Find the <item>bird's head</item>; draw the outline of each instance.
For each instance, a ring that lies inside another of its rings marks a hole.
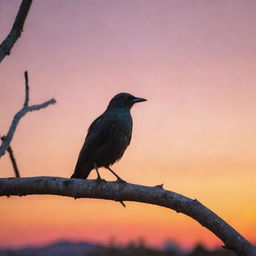
[[[111,99],[111,100],[108,106],[108,108],[126,108],[130,109],[134,104],[140,102],[147,101],[146,99],[142,98],[136,97],[128,93],[120,93],[116,95]]]

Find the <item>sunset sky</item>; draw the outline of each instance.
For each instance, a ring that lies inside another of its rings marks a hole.
[[[128,92],[148,99],[146,103],[137,104],[132,110],[134,125],[132,142],[121,161],[112,167],[127,182],[146,185],[164,184],[164,188],[197,199],[223,218],[252,242],[256,242],[256,32],[256,1],[232,0],[77,0],[34,0],[22,36],[12,50],[11,55],[5,58],[0,65],[0,135],[5,134],[15,113],[20,109],[24,101],[24,71],[28,69],[31,94],[31,104],[38,104],[54,97],[58,103],[38,112],[28,113],[21,121],[15,134],[12,145],[22,176],[53,176],[70,177],[73,170],[88,127],[93,120],[104,111],[110,99],[118,92]],[[166,240],[174,240],[187,249],[200,241],[211,247],[221,245],[221,241],[191,218],[167,209],[150,205],[128,202],[125,209],[117,202],[91,199],[75,199],[53,196],[29,196],[25,197],[0,198],[0,247],[12,246],[39,245],[58,240],[88,241],[108,243],[113,237],[119,243],[126,243],[144,237],[147,244],[160,247]],[[0,0],[0,41],[4,39],[10,30],[21,1]],[[1,178],[13,176],[13,171],[7,154],[0,161]],[[106,170],[100,169],[102,176],[110,181],[115,179]],[[97,177],[93,171],[89,178]]]

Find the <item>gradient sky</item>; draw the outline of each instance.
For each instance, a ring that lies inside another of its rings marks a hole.
[[[0,133],[5,134],[15,113],[20,109],[24,100],[24,71],[28,69],[31,92],[31,104],[40,103],[54,97],[58,103],[36,113],[30,113],[21,120],[12,143],[22,176],[43,176],[47,175],[67,177],[71,175],[88,127],[93,120],[104,111],[111,97],[117,93],[123,91],[147,98],[148,102],[136,105],[132,110],[134,121],[134,130],[131,144],[124,156],[113,168],[121,177],[129,182],[146,185],[164,184],[165,188],[199,200],[227,221],[250,241],[256,242],[256,113],[256,1],[232,0],[76,0],[34,0],[22,36],[11,52],[0,65]],[[213,234],[188,217],[160,207],[128,202],[125,210],[119,203],[101,200],[64,198],[55,196],[29,196],[22,198],[0,198],[0,246],[41,245],[58,239],[85,240],[108,243],[114,237],[117,242],[124,243],[143,237],[149,245],[161,246],[169,238],[187,248],[198,242],[203,242],[211,247],[222,243]],[[4,39],[10,29],[21,1],[0,0],[0,39]],[[4,156],[0,162],[1,177],[9,177],[14,174],[8,156]],[[114,178],[102,169],[102,176],[109,180]],[[93,171],[89,178],[97,177]]]

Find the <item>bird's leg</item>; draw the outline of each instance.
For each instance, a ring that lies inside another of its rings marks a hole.
[[[110,167],[106,167],[110,172],[116,176],[117,180],[117,182],[124,183],[126,183],[126,181],[125,181],[118,176]]]
[[[118,176],[114,171],[109,168],[111,167],[106,166],[108,167],[104,167],[106,168],[113,174],[117,177],[117,182],[124,183],[126,183],[126,181],[125,181]],[[125,203],[123,201],[119,201],[124,208],[126,207]]]
[[[102,179],[98,170],[98,168],[97,164],[94,164],[94,167],[97,173],[97,182],[103,181],[103,179]]]

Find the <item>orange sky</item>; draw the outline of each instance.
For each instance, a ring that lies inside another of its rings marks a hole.
[[[136,105],[133,109],[134,127],[132,142],[121,161],[112,167],[120,176],[129,182],[148,185],[165,184],[165,188],[199,200],[226,220],[251,241],[256,241],[256,171],[255,154],[256,142],[256,50],[255,13],[256,1],[208,0],[160,0],[136,0],[132,1],[112,0],[78,0],[74,2],[66,0],[38,0],[33,2],[22,37],[14,47],[11,55],[0,64],[0,97],[1,135],[6,132],[14,113],[18,111],[24,101],[24,71],[28,70],[31,89],[31,103],[40,103],[54,97],[58,103],[36,113],[30,113],[22,119],[12,143],[22,176],[49,175],[67,177],[71,175],[88,126],[105,109],[110,98],[118,92],[125,91],[149,100],[145,103]],[[0,246],[15,246],[46,243],[57,239],[88,240],[107,243],[113,238],[123,243],[144,237],[149,244],[160,246],[168,239],[172,239],[187,247],[200,241],[210,246],[220,245],[220,241],[193,220],[169,210],[154,206],[128,202],[126,210],[118,203],[99,200],[61,198],[52,196],[31,196],[24,198],[0,198],[1,211],[0,226]],[[21,1],[0,0],[0,39],[4,38],[9,30]],[[10,177],[13,173],[8,156],[4,156],[0,162],[1,177]],[[110,180],[114,178],[102,169],[101,175]],[[95,178],[94,172],[90,177]]]

